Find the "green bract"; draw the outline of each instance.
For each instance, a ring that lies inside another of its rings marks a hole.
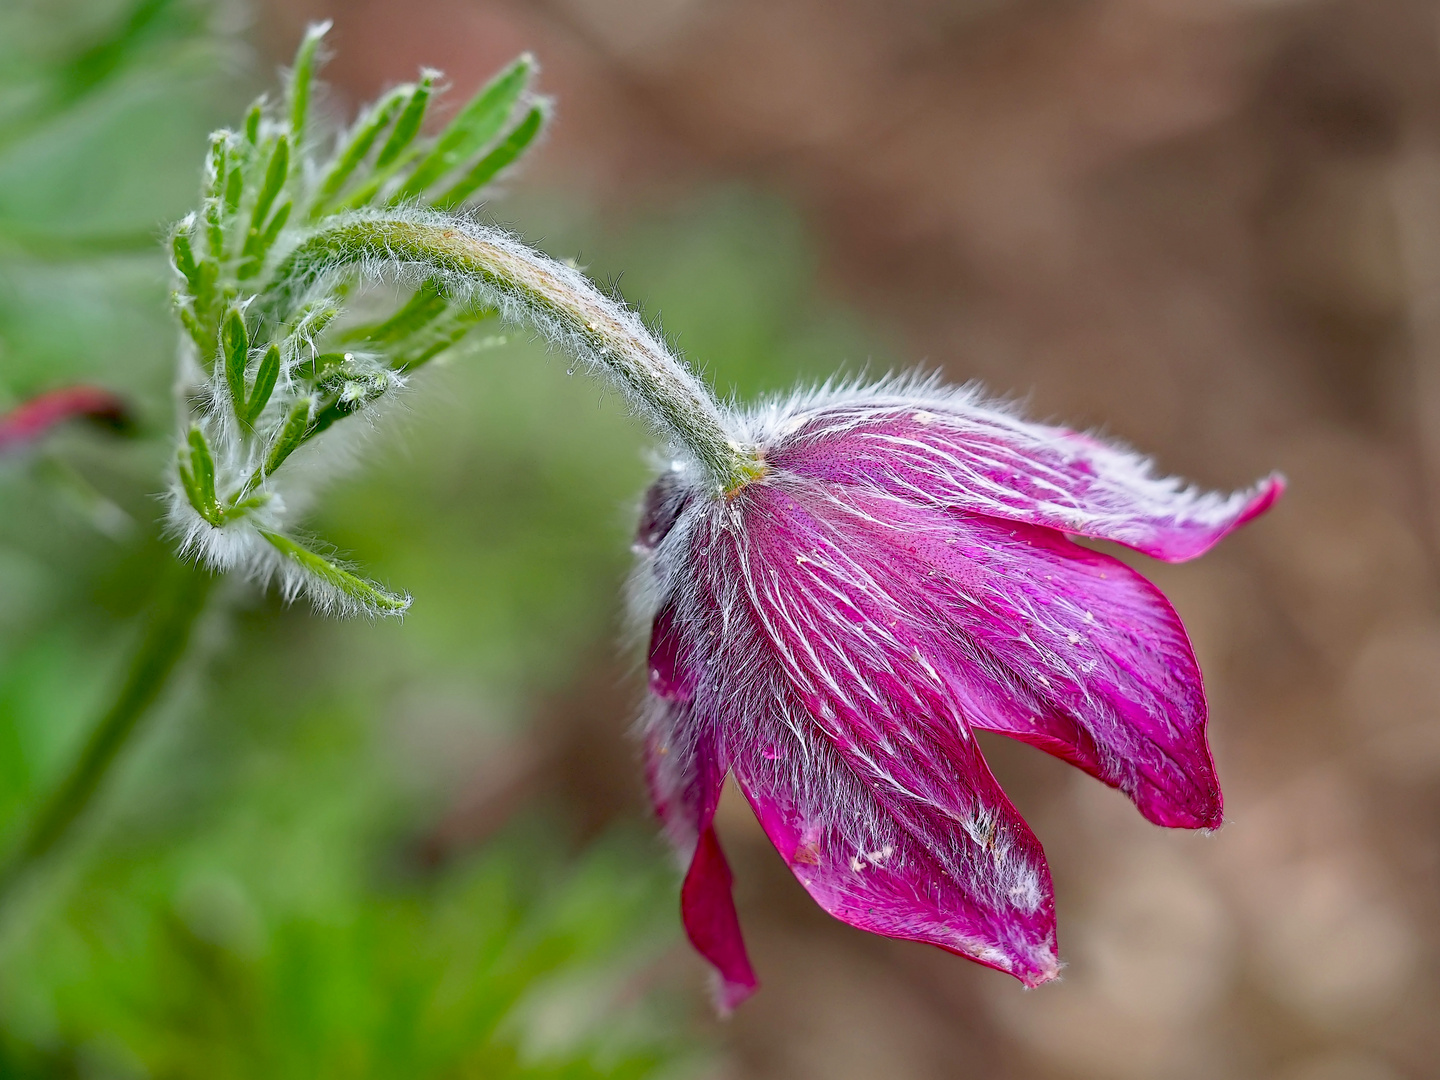
[[[523,154],[542,132],[549,104],[530,90],[537,66],[527,54],[498,74],[433,138],[422,133],[440,73],[426,70],[417,83],[389,91],[336,141],[318,131],[309,111],[320,45],[329,24],[311,27],[296,56],[283,102],[258,101],[238,129],[213,132],[206,160],[200,208],[179,223],[169,241],[179,285],[172,298],[186,342],[185,400],[169,517],[185,549],[215,569],[239,569],[281,582],[287,594],[305,593],[324,606],[379,615],[403,612],[410,600],[362,579],[297,538],[284,508],[306,454],[296,454],[332,427],[373,405],[404,384],[404,375],[461,343],[472,328],[497,314],[494,307],[436,281],[426,281],[391,315],[364,325],[345,325],[339,316],[359,274],[333,280],[293,309],[277,313],[276,295],[294,296],[294,283],[283,275],[284,258],[330,217],[383,208],[404,212],[461,208]]]
[[[322,25],[311,29],[299,51],[284,110],[253,106],[240,133],[223,129],[212,136],[201,209],[184,220],[173,235],[174,266],[185,287],[176,294],[176,309],[194,347],[187,434],[179,451],[169,519],[183,546],[211,568],[279,580],[288,596],[304,593],[325,607],[376,614],[403,613],[408,602],[310,550],[293,532],[285,499],[306,446],[339,423],[390,396],[413,370],[459,343],[475,324],[495,316],[528,326],[592,373],[610,382],[715,492],[734,493],[765,471],[734,412],[622,302],[603,294],[583,273],[458,210],[534,143],[549,106],[528,91],[536,66],[526,55],[500,73],[432,140],[420,135],[439,75],[427,70],[415,85],[397,88],[365,112],[327,161],[316,160],[305,117]],[[344,306],[361,283],[409,286],[415,294],[386,317],[358,326],[343,317]]]

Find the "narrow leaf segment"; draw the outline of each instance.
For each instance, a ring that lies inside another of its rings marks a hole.
[[[305,573],[319,580],[336,593],[343,606],[354,606],[370,614],[401,614],[411,605],[410,597],[390,592],[349,572],[334,562],[304,547],[292,539],[268,530],[258,530],[261,536],[288,560]]]

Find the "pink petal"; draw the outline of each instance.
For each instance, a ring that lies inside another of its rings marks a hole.
[[[0,417],[0,452],[35,441],[59,423],[77,417],[84,417],[117,425],[125,423],[129,415],[123,401],[107,391],[87,386],[73,386],[45,393],[30,399]]]
[[[1052,886],[1040,844],[991,777],[952,695],[907,643],[869,616],[876,594],[815,576],[808,560],[845,557],[822,542],[826,526],[809,515],[816,510],[771,487],[756,487],[741,495],[748,527],[733,532],[730,558],[714,559],[718,579],[746,582],[750,603],[729,612],[729,647],[747,658],[743,667],[715,671],[715,693],[746,731],[732,743],[734,772],[770,838],[802,884],[825,910],[853,926],[889,936],[932,943],[1009,973],[1032,986],[1057,974]]]
[[[822,402],[793,416],[767,459],[772,467],[821,480],[869,486],[923,505],[954,508],[1121,543],[1164,561],[1183,561],[1203,554],[1228,533],[1268,509],[1284,490],[1284,478],[1273,474],[1250,489],[1228,495],[1200,490],[1174,478],[1157,476],[1150,461],[1129,450],[1067,429],[1026,422],[1006,411],[985,405],[972,390],[873,394],[865,400]]]
[[[920,654],[947,688],[968,725],[1002,732],[1056,754],[1127,793],[1146,817],[1162,826],[1215,828],[1223,819],[1222,799],[1206,737],[1207,708],[1200,671],[1182,624],[1162,594],[1135,572],[1109,556],[1076,545],[1050,530],[953,511],[927,510],[850,489],[831,504],[842,511],[820,541],[846,553],[889,598],[889,613],[871,602],[866,615],[893,624],[889,631]],[[811,563],[816,579],[836,591],[844,588],[835,555]]]
[[[700,835],[713,819],[728,766],[717,744],[713,728],[699,719],[691,705],[674,703],[651,697],[640,722],[643,731],[646,782],[653,807],[674,847],[688,862]]]
[[[723,1014],[730,1012],[758,989],[759,984],[748,959],[732,895],[732,875],[713,828],[707,826],[700,835],[692,861],[681,890],[682,919],[688,937],[697,951],[714,966],[719,977],[718,1003]]]
[[[796,877],[824,911],[853,927],[890,937],[933,944],[1012,975],[1028,986],[1040,985],[1058,975],[1053,890],[1040,844],[994,782],[978,753],[956,766],[952,791],[938,786],[939,773],[917,774],[901,767],[901,758],[875,754],[871,746],[826,754],[810,745],[779,764],[751,756],[736,760],[735,775],[769,838]]]
[[[731,874],[712,825],[726,770],[716,727],[697,715],[692,700],[697,679],[671,607],[663,606],[656,618],[649,654],[651,698],[644,718],[646,775],[652,803],[677,851],[689,854],[689,865],[681,892],[682,923],[693,946],[716,970],[719,981],[717,1000],[722,1013],[729,1013],[759,987],[748,958],[733,901]]]
[[[676,849],[689,859],[700,836],[713,819],[727,767],[718,739],[718,729],[694,708],[694,691],[700,673],[694,668],[693,649],[687,648],[678,630],[673,607],[664,604],[655,618],[648,658],[650,695],[641,720],[644,742],[646,778],[652,804]]]
[[[969,713],[972,726],[998,731],[1049,751],[1127,793],[1145,817],[1160,826],[1215,829],[1223,822],[1223,801],[1207,737],[1208,709],[1201,674],[1183,625],[1164,596],[1143,577],[1110,556],[1085,549],[1047,531],[972,518],[965,523],[971,539],[984,547],[1012,586],[1009,596],[967,597],[962,628],[975,647],[955,674],[972,689]],[[1005,545],[995,535],[1009,533]]]

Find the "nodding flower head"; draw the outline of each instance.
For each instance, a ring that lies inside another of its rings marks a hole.
[[[1036,985],[1056,977],[1058,967],[1052,882],[1040,844],[993,778],[974,738],[977,729],[999,732],[1053,753],[1128,795],[1147,819],[1164,826],[1209,829],[1222,822],[1222,799],[1206,737],[1207,709],[1199,666],[1179,618],[1159,590],[1121,561],[1071,541],[1074,536],[1112,540],[1168,562],[1193,558],[1272,504],[1284,487],[1278,475],[1234,496],[1211,494],[1154,474],[1146,459],[1088,436],[1025,421],[968,390],[909,381],[826,391],[761,408],[734,423],[765,464],[763,476],[734,492],[719,492],[685,464],[675,465],[649,489],[637,535],[636,612],[651,621],[648,703],[641,723],[649,787],[656,810],[688,866],[681,904],[687,934],[720,975],[722,1008],[732,1008],[756,988],[731,897],[730,873],[712,826],[723,780],[730,772],[793,874],[826,911],[856,928],[940,946]]]

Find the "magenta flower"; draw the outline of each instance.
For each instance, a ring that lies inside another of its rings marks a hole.
[[[1206,737],[1207,709],[1200,671],[1179,617],[1155,586],[1112,557],[1071,542],[1071,535],[1112,540],[1168,562],[1194,558],[1276,501],[1284,482],[1274,475],[1249,491],[1223,497],[1155,476],[1146,459],[1083,434],[1027,422],[968,391],[896,382],[769,406],[743,421],[744,442],[759,448],[763,476],[720,495],[688,466],[676,465],[649,490],[638,535],[637,607],[653,621],[649,658],[649,702],[642,722],[649,788],[657,812],[687,864],[681,910],[689,939],[719,973],[721,1008],[731,1009],[757,988],[732,901],[730,872],[712,824],[724,776],[732,772],[769,838],[801,883],[827,912],[859,929],[940,946],[1038,986],[1058,973],[1052,884],[1041,845],[992,777],[972,730],[996,731],[1041,747],[1126,793],[1149,820],[1168,827],[1213,828],[1222,822],[1222,799]]]
[[[122,400],[112,393],[95,387],[79,385],[43,393],[24,402],[7,413],[0,414],[0,452],[15,449],[34,442],[58,424],[73,418],[84,417],[114,426],[122,426],[128,422],[128,413]]]

